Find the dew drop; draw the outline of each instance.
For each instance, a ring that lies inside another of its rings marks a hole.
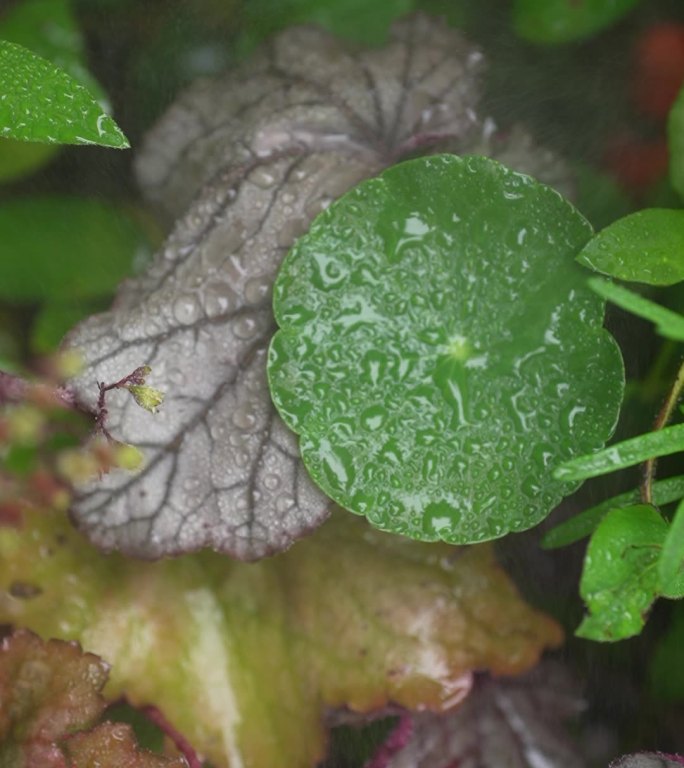
[[[244,295],[248,304],[258,304],[269,295],[271,284],[269,279],[265,277],[256,277],[248,280],[245,286]]]
[[[214,318],[229,313],[234,310],[237,305],[237,296],[230,286],[226,282],[216,281],[208,284],[203,293],[205,312],[209,318]]]
[[[273,473],[269,473],[264,476],[263,480],[263,484],[266,489],[272,491],[276,490],[280,485],[281,480],[279,476]]]
[[[258,330],[258,325],[256,319],[248,315],[237,320],[233,327],[233,331],[236,337],[244,340],[248,340],[254,337]]]
[[[252,404],[247,404],[237,408],[233,413],[232,418],[233,424],[239,429],[243,431],[249,431],[253,430],[257,423],[257,418]]]
[[[182,325],[190,325],[198,319],[200,312],[200,307],[199,303],[195,297],[191,295],[185,295],[177,298],[173,306],[173,314],[176,321]]]

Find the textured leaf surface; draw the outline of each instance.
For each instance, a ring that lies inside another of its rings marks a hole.
[[[36,141],[48,143],[95,144],[117,148],[125,148],[129,146],[126,138],[111,117],[106,114],[86,89],[49,61],[16,44],[0,40],[0,85],[4,97],[0,105],[0,136],[27,141]]]
[[[325,752],[324,717],[326,710],[346,707],[360,713],[381,709],[391,702],[406,708],[440,711],[458,702],[469,689],[473,669],[489,669],[496,674],[516,674],[533,666],[544,646],[557,644],[561,640],[559,627],[521,602],[511,582],[495,564],[488,545],[458,551],[445,545],[425,545],[373,531],[363,521],[340,512],[314,535],[285,554],[249,566],[209,552],[156,563],[142,563],[114,555],[106,558],[86,543],[67,521],[38,514],[28,517],[26,531],[0,529],[0,585],[23,581],[43,590],[28,600],[0,592],[0,621],[21,624],[41,633],[79,640],[113,665],[106,693],[112,700],[125,693],[135,705],[158,704],[173,726],[219,767],[242,765],[264,768],[312,765]]]
[[[0,298],[15,302],[51,300],[70,302],[111,294],[121,280],[131,272],[136,259],[144,256],[148,247],[144,234],[132,218],[121,209],[92,200],[64,197],[4,201],[0,206]]]
[[[589,224],[558,193],[491,160],[444,155],[406,162],[359,186],[328,209],[287,256],[275,285],[274,308],[280,329],[271,342],[269,376],[273,399],[287,425],[300,435],[301,455],[313,479],[335,501],[381,528],[425,540],[442,539],[456,543],[486,540],[535,525],[573,488],[553,480],[547,468],[568,457],[602,445],[614,428],[623,388],[622,361],[614,341],[602,327],[603,305],[585,286],[585,275],[573,260],[592,232]]]
[[[675,755],[669,755],[657,752],[642,752],[624,756],[615,761],[611,762],[610,768],[677,768],[684,765],[684,757]]]
[[[646,614],[658,593],[659,583],[658,560],[667,529],[667,524],[655,508],[647,505],[635,505],[608,512],[589,541],[580,587],[580,592],[591,614],[584,619],[577,632],[580,636],[600,640],[617,640],[638,634],[644,626]]]
[[[139,408],[115,394],[108,400],[110,433],[145,450],[147,465],[136,475],[115,472],[84,489],[74,512],[76,521],[98,545],[149,558],[208,547],[250,560],[284,548],[325,519],[330,503],[309,479],[299,459],[296,441],[272,408],[266,380],[265,357],[272,330],[271,285],[282,256],[320,210],[356,182],[393,161],[397,155],[440,136],[461,142],[476,128],[472,111],[481,58],[457,33],[419,16],[395,25],[391,42],[385,49],[351,54],[340,42],[316,29],[293,29],[279,36],[264,53],[225,80],[197,83],[179,101],[152,136],[138,169],[146,185],[174,216],[183,210],[199,189],[203,189],[146,274],[122,287],[114,309],[79,326],[68,342],[82,351],[87,368],[72,384],[82,402],[93,410],[98,396],[97,381],[115,381],[143,363],[154,369],[149,384],[165,392],[165,406],[158,415],[141,418]]]
[[[516,31],[524,38],[533,42],[554,44],[568,42],[588,37],[622,17],[636,4],[638,0],[568,0],[515,0],[513,11]]]
[[[91,726],[104,710],[106,704],[99,693],[107,678],[107,665],[91,653],[82,653],[77,644],[53,640],[45,644],[36,636],[28,632],[18,632],[4,639],[0,648],[0,764],[5,768],[21,768],[26,765],[44,768],[67,768],[64,756],[57,742],[72,731]]]
[[[622,218],[605,228],[589,241],[578,256],[578,261],[591,269],[619,279],[657,285],[671,285],[684,279],[684,210],[646,209]]]
[[[577,715],[584,707],[576,689],[559,666],[544,663],[527,675],[514,679],[494,679],[484,676],[478,679],[472,692],[465,703],[451,713],[440,715],[429,713],[413,715],[413,735],[406,746],[386,764],[386,768],[501,768],[538,768],[543,765],[558,768],[583,768],[586,764],[564,729],[564,722]]]

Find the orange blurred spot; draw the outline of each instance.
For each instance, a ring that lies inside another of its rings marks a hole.
[[[636,107],[644,114],[662,120],[666,119],[669,111],[684,81],[684,25],[675,23],[658,23],[647,29],[636,44],[636,69],[633,82],[632,93]]]

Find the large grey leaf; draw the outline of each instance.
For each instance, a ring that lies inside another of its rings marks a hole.
[[[677,755],[666,755],[661,753],[647,752],[643,752],[624,756],[611,763],[610,768],[678,768],[684,764],[684,757]]]
[[[265,353],[273,328],[270,297],[272,281],[284,253],[319,211],[354,184],[416,149],[444,140],[461,146],[481,130],[473,111],[482,56],[456,33],[420,15],[397,24],[387,48],[354,53],[320,30],[295,28],[280,35],[257,59],[224,80],[192,86],[152,134],[138,172],[151,193],[174,216],[191,204],[146,273],[122,286],[112,311],[87,320],[71,333],[66,345],[82,350],[85,371],[70,384],[83,406],[95,411],[99,382],[114,382],[145,363],[154,369],[148,383],[167,392],[163,409],[155,416],[142,412],[122,390],[108,394],[109,430],[115,437],[143,448],[147,463],[136,475],[117,470],[81,488],[72,515],[96,545],[149,559],[209,547],[243,559],[254,559],[283,549],[328,516],[328,502],[311,483],[298,457],[296,442],[271,407],[265,372]]]
[[[578,714],[584,705],[564,670],[558,665],[545,663],[523,677],[494,679],[482,675],[465,702],[449,714],[419,713],[413,716],[413,730],[407,744],[386,762],[373,761],[374,768],[441,768],[560,768],[584,768],[585,762],[563,730],[563,721]]]

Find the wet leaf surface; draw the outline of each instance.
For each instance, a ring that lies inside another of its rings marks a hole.
[[[583,768],[586,764],[564,728],[564,722],[579,714],[583,708],[583,703],[576,689],[562,668],[553,664],[543,664],[527,675],[514,679],[494,679],[484,676],[478,677],[472,692],[463,704],[452,712],[440,715],[429,713],[413,715],[413,733],[406,746],[385,764],[373,763],[373,768],[499,768],[538,768],[543,765],[558,768]]]
[[[328,711],[344,707],[358,713],[373,713],[392,703],[405,708],[441,711],[457,703],[470,690],[472,670],[489,669],[495,674],[519,674],[534,665],[544,647],[558,645],[562,634],[555,623],[524,605],[487,545],[461,550],[442,545],[421,544],[374,531],[361,520],[339,512],[313,536],[282,555],[249,566],[209,552],[153,563],[142,563],[114,555],[105,558],[62,518],[29,514],[24,531],[0,529],[0,584],[5,591],[14,582],[28,582],[43,591],[27,600],[0,591],[0,621],[21,624],[45,635],[77,640],[113,665],[105,693],[111,700],[125,694],[134,705],[158,704],[174,728],[219,768],[243,764],[261,768],[313,765],[326,752],[324,722]]]
[[[463,142],[478,127],[473,113],[482,56],[454,32],[421,16],[397,24],[386,49],[355,53],[321,30],[293,29],[279,36],[262,54],[223,80],[200,82],[185,93],[153,133],[138,168],[148,191],[175,216],[202,190],[146,273],[122,287],[112,312],[85,321],[70,337],[69,345],[81,349],[87,367],[72,386],[85,406],[94,409],[98,394],[97,381],[115,381],[141,364],[153,367],[149,384],[165,392],[165,405],[159,414],[142,418],[137,407],[114,394],[108,402],[110,432],[118,439],[141,447],[147,463],[137,475],[115,472],[83,489],[73,514],[77,523],[98,546],[150,558],[208,547],[250,560],[285,548],[325,519],[330,503],[309,479],[299,459],[296,441],[272,408],[266,380],[265,357],[272,330],[271,285],[283,255],[316,214],[356,182],[394,161],[401,153],[442,138]]]
[[[0,136],[7,138],[48,143],[95,144],[117,148],[128,148],[128,141],[111,117],[106,114],[87,90],[54,64],[19,45],[0,40],[0,86],[3,92],[3,99],[0,105]]]
[[[485,158],[442,155],[406,162],[355,188],[319,217],[286,258],[273,291],[276,319],[280,327],[269,350],[269,378],[274,402],[286,424],[299,434],[303,460],[316,483],[344,508],[366,516],[374,526],[416,538],[464,543],[490,539],[535,525],[574,487],[554,480],[548,470],[566,458],[600,447],[613,431],[623,391],[623,366],[615,341],[602,327],[604,303],[587,290],[585,274],[573,260],[592,233],[589,224],[557,192]]]
[[[670,285],[684,280],[684,211],[653,208],[640,211],[620,219],[599,232],[583,249],[577,258],[580,263],[594,270],[618,279],[645,283],[653,285]]]

